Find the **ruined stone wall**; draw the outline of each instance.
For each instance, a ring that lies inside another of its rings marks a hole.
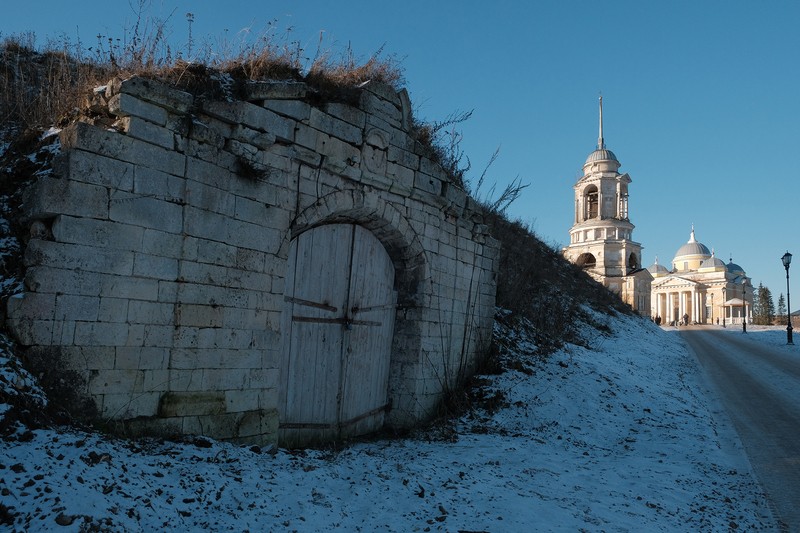
[[[127,430],[205,435],[245,442],[276,443],[283,343],[281,327],[288,251],[291,240],[309,228],[332,222],[353,222],[371,231],[385,247],[395,267],[398,298],[390,367],[388,424],[405,428],[429,416],[447,387],[470,372],[491,341],[498,245],[489,237],[478,205],[452,183],[410,135],[410,105],[406,94],[380,84],[366,84],[351,103],[322,103],[304,83],[248,82],[242,99],[196,97],[150,79],[116,80],[95,93],[93,111],[114,121],[73,124],[60,133],[62,149],[52,176],[41,176],[26,194],[25,215],[32,229],[25,253],[25,293],[8,301],[8,322],[33,365],[59,374],[98,411],[82,414],[122,423]]]

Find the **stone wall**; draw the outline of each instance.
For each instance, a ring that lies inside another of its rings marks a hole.
[[[283,338],[281,328],[288,249],[291,239],[312,227],[335,222],[357,223],[372,232],[384,245],[396,269],[395,284],[398,298],[390,367],[388,425],[406,428],[430,416],[447,387],[470,372],[491,341],[498,245],[487,233],[479,206],[451,181],[411,135],[408,94],[368,82],[349,103],[325,102],[303,83],[249,82],[242,87],[243,99],[196,97],[153,80],[132,78],[95,91],[91,111],[101,119],[73,124],[60,133],[62,149],[51,176],[40,177],[26,193],[25,216],[32,228],[25,252],[25,293],[8,301],[8,322],[33,366],[49,369],[97,410],[84,410],[82,415],[114,422],[127,431],[199,434],[245,442],[272,443],[277,441]]]

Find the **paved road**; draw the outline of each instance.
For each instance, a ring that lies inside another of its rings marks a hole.
[[[744,446],[754,470],[773,506],[777,518],[783,522],[787,531],[800,532],[800,346],[794,351],[758,343],[753,335],[725,332],[709,328],[682,328],[681,336],[693,350],[731,418]]]

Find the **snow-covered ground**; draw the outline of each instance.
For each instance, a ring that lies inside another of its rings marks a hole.
[[[772,531],[778,529],[729,422],[699,376],[698,365],[676,335],[639,319],[620,317],[609,321],[614,334],[606,337],[587,327],[583,333],[591,349],[571,345],[543,361],[532,355],[526,336],[498,324],[497,333],[518,363],[502,374],[487,376],[483,391],[494,411],[474,410],[458,420],[455,433],[432,430],[403,439],[363,442],[340,449],[297,452],[252,449],[197,438],[193,443],[127,442],[64,428],[33,430],[21,439],[0,441],[0,525],[5,514],[13,531],[108,529],[114,531],[293,531]]]

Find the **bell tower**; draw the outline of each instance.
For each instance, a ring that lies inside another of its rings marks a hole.
[[[649,312],[650,274],[641,266],[642,248],[641,244],[632,240],[633,225],[630,221],[628,189],[632,180],[627,173],[619,174],[620,163],[614,153],[606,148],[603,132],[603,101],[601,96],[599,100],[599,131],[596,149],[589,154],[583,166],[583,174],[574,186],[574,223],[570,231],[570,244],[562,250],[566,258],[581,267],[590,275],[611,290],[620,294],[623,299],[635,309]],[[645,281],[647,286],[645,295],[643,286]]]

